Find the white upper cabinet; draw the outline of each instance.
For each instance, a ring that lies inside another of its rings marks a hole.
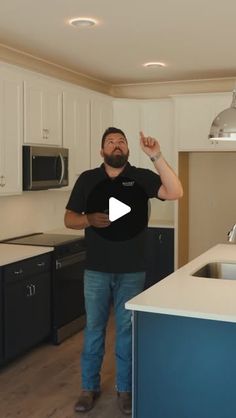
[[[38,77],[32,77],[24,81],[24,143],[30,144],[62,146],[62,89],[59,84],[53,80],[45,79]]]
[[[87,92],[76,87],[72,88],[71,87],[63,90],[63,146],[69,149],[69,188],[71,189],[79,175],[84,171],[90,169],[90,98]]]
[[[160,100],[147,101],[142,103],[142,109],[141,116],[142,122],[141,126],[145,136],[151,136],[155,138],[159,141],[160,147],[164,157],[170,165],[173,165],[174,159],[174,124],[173,120],[174,114],[174,110],[173,103],[171,99],[158,99]],[[140,157],[140,165],[143,167],[148,168],[155,171],[154,165],[147,156],[147,155],[141,152]]]
[[[141,102],[136,100],[122,99],[116,99],[113,103],[113,116],[114,126],[122,130],[125,134],[127,138],[130,152],[129,161],[132,165],[140,166],[140,155],[139,134],[141,127]]]
[[[129,159],[130,163],[136,166],[150,169],[155,171],[153,164],[148,157],[142,150],[140,146],[140,137],[139,132],[143,131],[146,136],[152,136],[159,140],[162,152],[166,159],[171,163],[173,159],[173,104],[171,99],[150,100],[138,100],[116,99],[113,104],[114,120],[114,125],[123,130],[127,137],[130,151],[130,155]]]
[[[149,158],[142,150],[140,144],[140,137],[139,132],[143,131],[144,135],[154,137],[158,140],[165,159],[173,166],[174,148],[174,140],[173,103],[171,99],[145,100],[114,99],[113,108],[114,125],[123,130],[127,137],[130,153],[129,162],[137,167],[148,168],[156,172],[156,170]],[[161,202],[157,199],[151,199],[151,220],[165,220],[172,221],[174,217],[174,209],[173,202],[169,201]]]
[[[0,195],[10,195],[22,193],[22,152],[23,130],[23,80],[19,73],[10,69],[1,67],[0,70]]]
[[[113,125],[113,115],[112,98],[108,96],[100,94],[92,94],[91,99],[91,121],[90,119],[91,127],[90,143],[91,149],[91,168],[99,167],[103,161],[100,155],[102,135],[107,128]]]
[[[232,97],[232,93],[211,93],[207,94],[201,94],[178,96],[174,97],[175,111],[175,130],[176,144],[178,149],[181,150],[211,151],[236,149],[236,142],[231,143],[227,142],[212,143],[208,138],[212,122],[219,112],[220,112],[231,106]]]

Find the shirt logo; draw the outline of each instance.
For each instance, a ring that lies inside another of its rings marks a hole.
[[[122,181],[122,185],[126,187],[132,187],[135,183],[135,181],[124,181],[123,183]]]

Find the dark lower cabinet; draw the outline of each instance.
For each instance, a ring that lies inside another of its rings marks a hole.
[[[146,263],[147,267],[145,287],[146,289],[162,279],[170,274],[174,271],[174,228],[169,228],[151,227],[148,228],[146,249]]]
[[[4,356],[7,361],[19,355],[43,340],[50,335],[50,301],[51,279],[51,259],[49,254],[35,257],[9,265],[4,268],[4,285],[3,289],[4,293],[4,310],[3,314],[4,320]]]
[[[3,310],[3,306],[2,289],[2,269],[0,266],[0,366],[3,362],[3,325],[2,327],[3,321],[3,316],[2,318]]]

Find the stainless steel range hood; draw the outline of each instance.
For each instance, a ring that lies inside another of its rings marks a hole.
[[[236,89],[233,92],[233,97],[232,102],[230,107],[219,113],[213,121],[208,138],[212,141],[236,141]]]

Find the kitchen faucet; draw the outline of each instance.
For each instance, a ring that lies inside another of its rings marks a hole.
[[[236,240],[236,225],[235,223],[230,231],[229,230],[228,237],[228,241],[231,242],[235,242]]]

